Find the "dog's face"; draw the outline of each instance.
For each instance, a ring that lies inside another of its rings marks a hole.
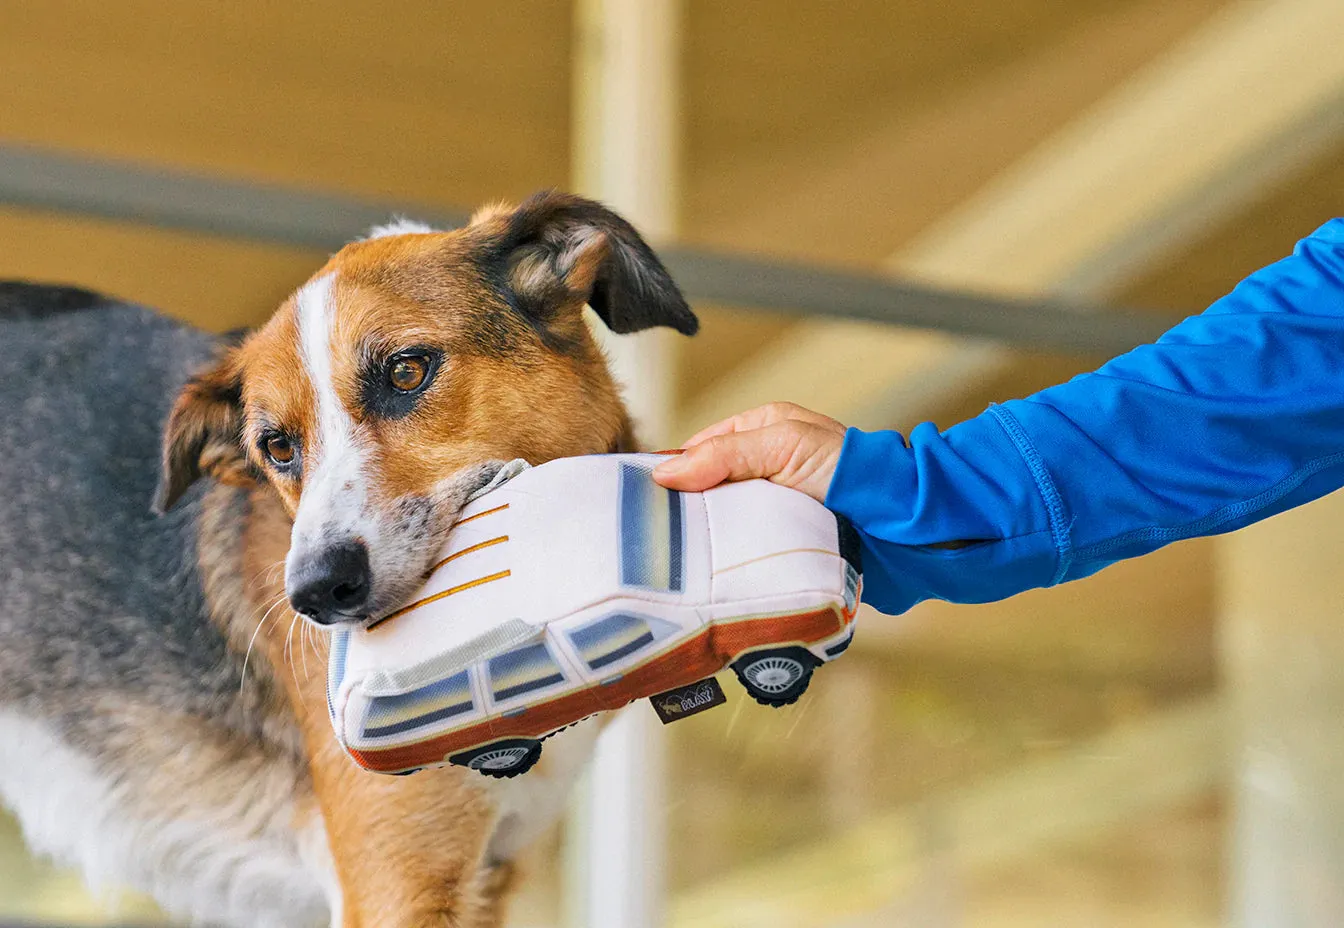
[[[158,506],[166,509],[202,473],[227,481],[264,479],[273,486],[294,519],[285,585],[294,608],[317,623],[364,622],[397,609],[422,584],[465,498],[491,479],[499,463],[520,457],[535,463],[561,456],[615,450],[628,441],[628,422],[615,387],[581,313],[586,302],[617,333],[665,325],[691,335],[697,322],[660,262],[630,226],[605,208],[574,197],[551,193],[535,196],[516,210],[490,209],[459,231],[440,233],[402,223],[345,247],[285,303],[266,325],[185,387],[166,426],[163,473]]]

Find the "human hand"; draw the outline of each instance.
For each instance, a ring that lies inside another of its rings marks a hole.
[[[802,491],[820,502],[824,500],[838,461],[846,427],[836,420],[791,403],[772,403],[726,419],[697,433],[683,445],[685,452],[660,463],[653,472],[654,479],[666,488],[685,491],[703,491],[726,481],[761,478]]]

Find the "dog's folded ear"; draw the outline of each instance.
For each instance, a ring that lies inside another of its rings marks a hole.
[[[161,476],[152,508],[160,515],[170,509],[192,484],[204,475],[235,485],[252,482],[251,471],[241,444],[242,409],[241,404],[241,377],[231,352],[221,360],[192,378],[183,386],[169,415],[163,432]]]
[[[499,264],[518,310],[542,322],[554,320],[563,311],[580,309],[586,302],[612,331],[625,334],[663,325],[690,336],[697,331],[699,322],[663,264],[630,223],[597,202],[554,191],[537,193],[512,211],[493,207],[475,216],[472,225],[482,234],[492,261]]]

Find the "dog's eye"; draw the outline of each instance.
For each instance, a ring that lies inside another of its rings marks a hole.
[[[383,354],[375,347],[366,349],[367,362],[360,375],[360,402],[364,412],[370,417],[389,420],[399,419],[413,413],[441,374],[444,358],[441,350],[425,345],[416,345],[399,349],[393,353]]]
[[[264,439],[263,446],[265,453],[272,463],[282,467],[292,463],[296,455],[296,450],[290,439],[280,433],[274,433]]]
[[[388,379],[393,388],[402,393],[413,393],[425,384],[431,369],[431,358],[423,354],[404,354],[393,358],[388,367]]]

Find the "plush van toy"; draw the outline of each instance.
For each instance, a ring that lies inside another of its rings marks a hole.
[[[749,695],[769,706],[790,705],[805,691],[815,668],[841,654],[850,644],[861,583],[857,539],[848,525],[803,493],[758,480],[724,485],[700,494],[665,490],[650,477],[657,454],[614,454],[562,459],[531,468],[516,461],[464,509],[427,584],[411,604],[365,628],[332,633],[328,681],[329,709],[337,738],[355,762],[372,771],[396,774],[450,762],[496,777],[516,776],[535,765],[546,737],[581,719],[649,696],[665,722],[723,699],[711,676],[730,666]]]

